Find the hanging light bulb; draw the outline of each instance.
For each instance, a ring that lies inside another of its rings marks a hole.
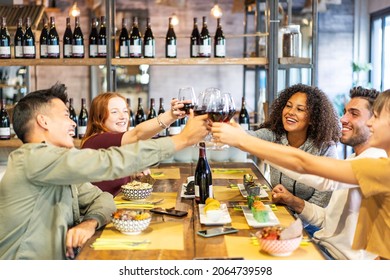
[[[172,25],[176,26],[177,25],[179,24],[179,19],[175,13],[173,13],[171,17],[172,19]]]
[[[77,5],[77,1],[74,1],[74,2],[72,6],[69,11],[69,15],[73,17],[81,16],[80,15],[80,10]]]
[[[211,10],[210,12],[212,16],[216,17],[214,18],[218,18],[222,17],[222,10],[219,6],[217,2],[215,2],[215,4]]]

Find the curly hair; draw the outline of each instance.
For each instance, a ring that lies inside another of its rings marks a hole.
[[[283,119],[282,112],[291,96],[298,92],[307,94],[307,105],[309,120],[309,125],[307,133],[307,138],[311,139],[316,147],[320,149],[323,144],[329,144],[339,142],[340,130],[339,122],[336,111],[331,102],[324,92],[318,88],[302,84],[296,84],[285,89],[280,93],[277,99],[275,99],[271,106],[269,119],[260,126],[260,128],[267,128],[276,134],[276,141],[280,141],[281,137],[287,133],[283,125]]]

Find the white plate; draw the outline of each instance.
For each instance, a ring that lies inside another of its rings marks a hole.
[[[248,194],[243,184],[237,184],[238,187],[242,196],[245,198],[249,195]],[[267,192],[263,189],[261,185],[260,186],[260,198],[268,198],[268,196]]]
[[[182,186],[181,193],[181,197],[184,198],[195,198],[195,194],[193,195],[187,195],[185,194],[186,190],[186,184],[183,184]]]
[[[206,225],[221,225],[231,223],[231,221],[232,221],[227,208],[226,204],[221,204],[220,209],[221,207],[222,213],[222,214],[221,218],[217,221],[210,221],[204,212],[204,210],[205,204],[199,204],[199,209],[200,223]]]
[[[265,205],[265,207],[269,209],[270,213],[269,214],[269,221],[267,222],[261,223],[255,220],[251,211],[248,206],[242,206],[242,209],[245,217],[247,221],[248,225],[254,228],[259,228],[268,226],[272,226],[279,225],[280,223],[274,212],[273,212],[269,206],[270,205]]]

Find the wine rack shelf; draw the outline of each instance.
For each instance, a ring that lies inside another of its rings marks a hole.
[[[105,65],[107,59],[103,58],[80,58],[82,59],[75,58],[58,58],[56,59],[0,59],[0,66],[84,66],[101,65]]]
[[[19,139],[17,138],[13,138],[9,140],[0,140],[0,148],[17,148],[21,146],[22,145],[22,141]],[[79,139],[75,139],[74,141],[75,147],[79,148],[80,146],[81,140]]]

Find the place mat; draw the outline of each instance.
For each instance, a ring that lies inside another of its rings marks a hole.
[[[320,259],[318,252],[311,254],[311,252],[315,252],[314,245],[310,244],[301,243],[301,246],[293,252],[290,256],[280,257],[275,257],[259,251],[259,247],[258,242],[253,242],[251,237],[240,237],[224,235],[228,256],[229,257],[244,257],[244,259],[249,260],[265,259],[274,260],[280,259],[281,260],[305,260]]]
[[[212,178],[215,179],[242,179],[243,181],[243,176],[246,174],[251,174],[255,180],[257,177],[253,172],[251,168],[212,168]]]
[[[238,188],[230,188],[226,186],[213,186],[213,188],[214,198],[220,201],[229,201],[244,200]]]
[[[175,167],[171,167],[173,168],[152,168],[150,169],[151,173],[151,176],[155,179],[180,179],[180,169]]]
[[[112,223],[108,224],[103,231],[101,237],[96,239],[96,241],[90,246],[95,250],[156,250],[160,249],[169,250],[184,250],[183,223],[173,221],[159,222],[153,223],[153,220],[149,227],[138,235],[126,235],[121,233],[115,229]],[[137,243],[141,243],[138,246]]]
[[[152,194],[147,198],[143,200],[136,200],[137,203],[147,202],[144,204],[134,204],[130,203],[133,201],[124,199],[122,193],[118,194],[114,199],[114,201],[118,209],[121,208],[131,208],[150,209],[156,207],[170,208],[176,206],[176,201],[177,193],[175,192],[152,192]],[[163,198],[163,201],[157,204],[146,204],[149,202],[155,202],[159,200]]]

